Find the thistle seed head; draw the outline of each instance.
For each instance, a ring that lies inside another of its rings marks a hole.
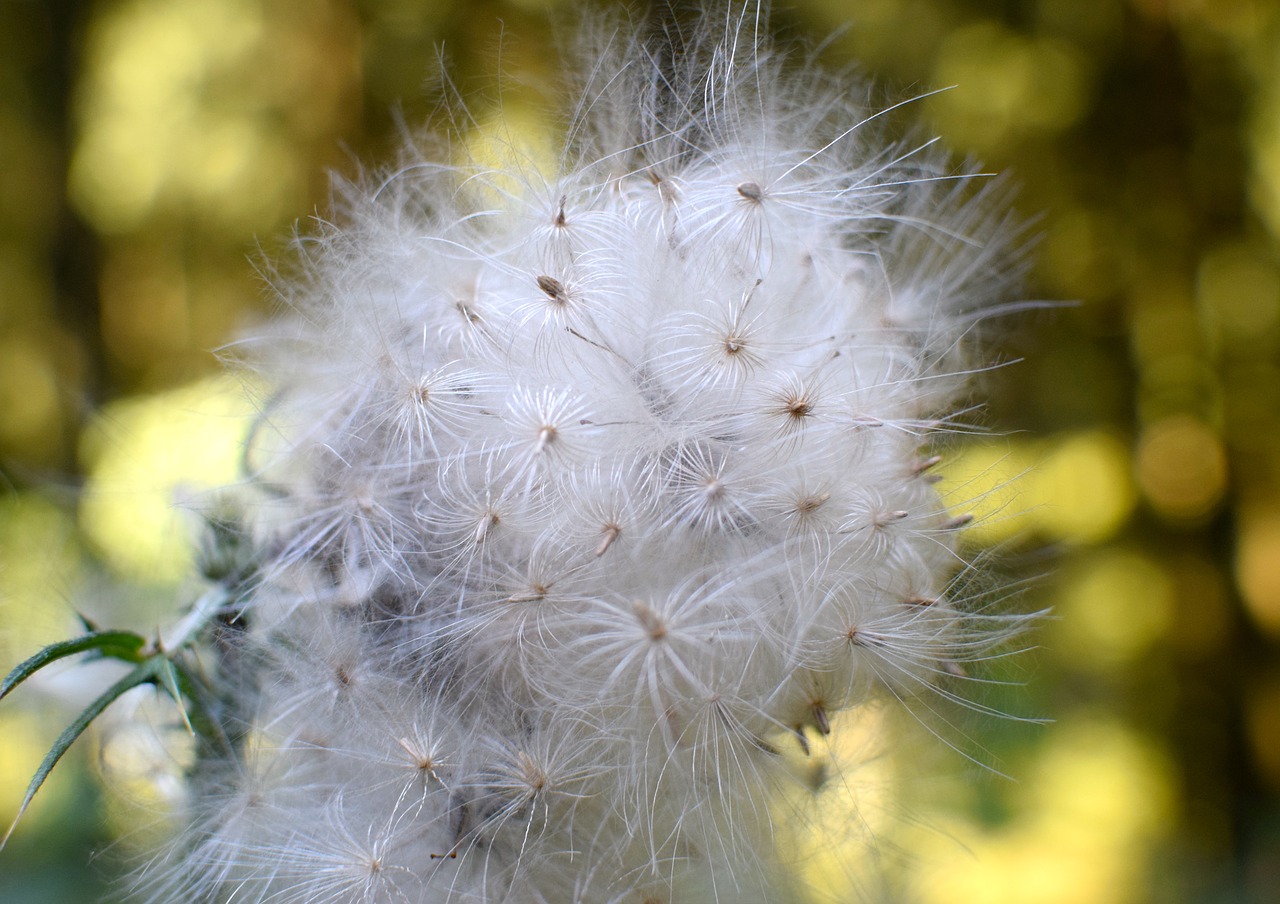
[[[295,311],[290,342],[261,341],[253,367],[276,389],[262,419],[279,434],[254,455],[261,495],[245,502],[259,578],[245,606],[250,725],[227,726],[231,736],[261,738],[283,765],[266,808],[244,807],[243,749],[215,755],[192,785],[193,821],[169,872],[151,885],[158,897],[188,888],[239,901],[686,901],[685,889],[716,887],[724,900],[767,899],[780,884],[769,790],[792,774],[781,751],[840,730],[836,714],[875,698],[904,702],[960,675],[1001,643],[1010,624],[955,590],[954,574],[971,570],[957,539],[970,516],[948,514],[934,485],[934,438],[959,429],[981,351],[972,340],[983,310],[1006,302],[1016,280],[1005,213],[929,142],[887,145],[849,87],[778,57],[758,36],[751,5],[730,15],[706,13],[699,32],[650,37],[622,28],[582,50],[581,80],[558,169],[413,159],[381,179],[342,188],[337,225],[307,242],[305,279],[276,287]]]

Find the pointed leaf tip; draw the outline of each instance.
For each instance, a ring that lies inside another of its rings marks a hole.
[[[58,737],[42,761],[31,781],[14,818],[0,842],[0,851],[4,848],[16,827],[50,772],[74,742],[94,719],[98,716],[113,702],[126,692],[137,686],[155,680],[154,659],[139,664],[131,671],[96,698]]]

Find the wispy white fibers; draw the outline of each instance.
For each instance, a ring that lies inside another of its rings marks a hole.
[[[388,174],[341,188],[333,223],[299,241],[297,265],[274,285],[288,310],[276,328],[243,344],[246,361],[271,388],[248,458],[254,472],[239,499],[260,566],[256,589],[221,642],[219,667],[237,703],[224,719],[232,753],[206,753],[191,777],[190,828],[138,883],[153,899],[247,902],[650,902],[782,900],[774,793],[795,774],[786,756],[832,730],[833,714],[878,700],[925,709],[964,697],[967,668],[994,655],[1015,624],[976,598],[955,538],[962,525],[940,502],[929,445],[941,434],[970,429],[972,375],[988,365],[974,339],[984,313],[1009,303],[1019,266],[1000,199],[928,141],[886,141],[881,107],[863,106],[861,88],[773,54],[761,11],[751,6],[709,14],[690,31],[588,23],[577,53],[579,76],[557,166],[518,157],[502,169],[459,161],[462,135],[415,152]]]

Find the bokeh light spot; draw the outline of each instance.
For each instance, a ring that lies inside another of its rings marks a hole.
[[[1248,612],[1258,626],[1273,638],[1280,638],[1280,507],[1248,512],[1241,516],[1235,566],[1236,580]]]
[[[79,135],[68,175],[69,195],[82,214],[103,235],[125,235],[155,224],[156,218],[181,218],[207,232],[220,230],[239,239],[274,222],[306,194],[309,175],[300,171],[305,156],[295,140],[320,138],[354,66],[343,66],[344,50],[334,45],[332,57],[321,61],[316,54],[288,53],[298,45],[279,32],[341,26],[340,15],[326,15],[325,3],[264,3],[259,0],[222,0],[216,3],[180,3],[132,0],[95,19],[86,40],[88,61],[78,98]],[[274,72],[284,58],[292,66],[287,73]]]
[[[1173,415],[1156,422],[1145,430],[1139,442],[1136,457],[1138,482],[1151,506],[1168,520],[1190,522],[1201,520],[1212,513],[1224,495],[1227,483],[1227,464],[1225,454],[1217,435],[1199,420],[1187,415]]]
[[[1129,904],[1146,900],[1143,891],[1143,861],[1170,825],[1174,792],[1172,772],[1161,751],[1115,721],[1074,714],[1056,725],[1038,755],[1015,818],[999,828],[983,830],[973,825],[954,826],[955,834],[967,840],[963,849],[953,840],[933,833],[928,869],[919,888],[922,904]]]
[[[62,638],[68,629],[69,617],[65,603],[74,596],[84,570],[82,549],[76,541],[75,526],[71,516],[39,493],[28,491],[0,498],[0,673],[5,673],[39,646]]]
[[[192,536],[175,507],[178,502],[195,502],[206,489],[235,483],[242,446],[254,414],[241,386],[226,376],[148,398],[115,403],[104,410],[83,436],[81,451],[90,475],[80,507],[80,524],[115,570],[128,579],[154,583],[177,582],[190,572]]]
[[[954,459],[939,469],[945,478],[947,506],[956,514],[973,513],[976,521],[965,532],[966,541],[978,545],[991,545],[1036,532],[1040,537],[1085,544],[1101,542],[1118,531],[1130,515],[1135,501],[1127,449],[1115,436],[1102,431],[1080,431],[1038,443],[1011,439],[995,443],[973,443],[962,448]]]
[[[952,141],[990,153],[1007,152],[1009,144],[1033,135],[1060,131],[1075,123],[1084,110],[1089,88],[1083,57],[1068,44],[1049,38],[1024,36],[989,21],[957,29],[942,44],[935,73],[936,84],[961,86],[943,95],[937,102],[939,127]]]
[[[505,101],[502,108],[489,110],[466,135],[465,143],[459,147],[460,157],[456,162],[484,173],[482,180],[467,180],[466,188],[479,194],[481,199],[500,205],[508,203],[506,192],[518,195],[553,177],[558,165],[547,122],[532,106],[516,97]]]
[[[960,448],[953,458],[947,460],[939,467],[947,505],[955,515],[973,514],[974,520],[963,535],[967,542],[979,545],[993,545],[1025,534],[1030,526],[1028,509],[1036,504],[1028,489],[1035,461],[1034,452],[1027,444],[1012,440],[997,443],[971,443]]]
[[[1132,661],[1165,637],[1173,625],[1175,609],[1174,587],[1168,574],[1154,562],[1138,553],[1121,550],[1107,550],[1090,557],[1064,585],[1055,613],[1061,617],[1054,625],[1054,634],[1075,667],[1083,671],[1108,671]]]
[[[1128,518],[1135,501],[1135,494],[1129,474],[1129,460],[1126,448],[1115,436],[1101,431],[1090,431],[1072,435],[1053,443],[1029,482],[1039,506],[1034,510],[1035,521],[1045,536],[1081,543],[1097,543],[1113,535]]]

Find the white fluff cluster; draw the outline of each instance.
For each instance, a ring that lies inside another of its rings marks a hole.
[[[786,749],[804,754],[840,710],[947,686],[1002,639],[1004,621],[956,597],[958,518],[946,510],[933,483],[932,438],[963,427],[975,325],[1011,290],[1008,232],[990,200],[928,145],[884,142],[876,109],[858,107],[846,86],[768,55],[752,18],[725,17],[695,35],[594,42],[560,160],[553,168],[528,158],[498,169],[465,163],[457,146],[345,191],[339,224],[300,242],[302,277],[277,286],[293,314],[252,353],[273,392],[250,456],[257,488],[252,533],[260,568],[255,591],[219,636],[234,754],[204,756],[191,776],[191,827],[149,884],[153,899],[252,902],[724,902],[785,900],[775,849],[773,793],[793,775]]]

